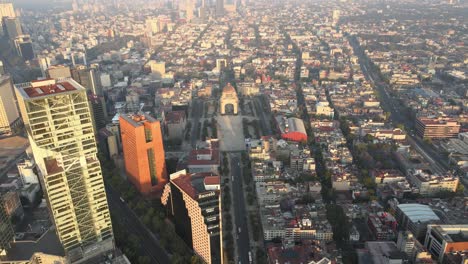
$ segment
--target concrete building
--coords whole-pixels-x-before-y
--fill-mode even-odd
[[[370,262],[367,263],[392,264],[403,264],[406,259],[405,255],[397,249],[395,242],[391,241],[376,241],[374,242],[365,242],[366,256],[365,258]]]
[[[367,223],[370,231],[377,240],[391,240],[396,237],[396,233],[397,223],[394,217],[390,214],[386,212],[380,212],[375,214],[373,213],[369,214]]]
[[[188,168],[190,173],[195,173],[204,172],[218,174],[220,165],[220,160],[219,141],[216,139],[211,139],[206,142],[206,146],[192,150],[189,155],[188,160]]]
[[[187,174],[185,170],[170,175],[170,182],[166,185],[161,201],[169,210],[174,217],[176,231],[194,251],[198,255],[208,264],[218,264],[222,263],[222,239],[220,191],[220,177],[209,173]]]
[[[46,77],[49,78],[53,79],[62,78],[67,78],[71,77],[71,72],[70,67],[63,65],[55,65],[47,68],[45,72],[46,72]]]
[[[10,246],[10,244],[13,240],[14,236],[14,231],[9,217],[4,207],[3,203],[0,203],[0,253],[1,255],[5,255],[6,251]]]
[[[151,60],[146,63],[145,68],[151,73],[156,74],[157,77],[162,78],[166,74],[165,63],[166,62],[160,61]]]
[[[427,227],[428,224],[439,223],[440,219],[429,206],[421,204],[398,204],[396,211],[396,218],[400,227],[407,230],[411,231],[417,239],[423,238],[426,233]]]
[[[129,179],[141,193],[146,195],[153,194],[157,194],[161,192],[168,181],[167,176],[164,150],[161,126],[159,121],[148,115],[144,114],[139,114],[135,115],[120,115],[120,125],[126,171]]]
[[[416,133],[422,138],[456,138],[460,130],[461,125],[458,121],[447,118],[435,118],[419,117],[416,121],[415,127],[416,129]]]
[[[216,16],[220,16],[224,15],[224,0],[216,0],[215,11]]]
[[[16,164],[17,165],[18,171],[23,185],[32,184],[39,184],[39,180],[36,173],[36,165],[33,159],[26,159]]]
[[[319,116],[324,116],[328,117],[332,119],[334,118],[334,109],[330,107],[328,102],[318,102],[315,106],[315,114]]]
[[[417,240],[411,232],[407,231],[400,231],[398,235],[397,244],[397,248],[402,252],[406,253],[412,263],[422,263],[419,261],[426,260],[431,260],[431,255],[427,251],[425,247]],[[432,263],[430,262],[421,262],[424,263]]]
[[[147,18],[145,21],[146,28],[146,32],[148,36],[154,36],[152,35],[161,31],[160,27],[160,23],[158,18]]]
[[[19,193],[15,191],[7,191],[0,194],[1,198],[0,199],[6,214],[7,214],[10,219],[14,218],[17,220],[15,221],[20,221],[23,217],[24,216],[24,212],[23,207],[21,203]]]
[[[34,59],[35,56],[30,35],[20,35],[14,39],[14,42],[17,53],[20,56],[26,61]]]
[[[3,30],[4,32],[10,40],[14,40],[17,36],[23,35],[23,30],[22,32],[21,24],[19,18],[15,17],[3,17],[2,22]]]
[[[412,185],[416,188],[418,188],[421,195],[428,196],[436,195],[437,193],[445,191],[450,192],[456,192],[459,182],[459,178],[455,176],[448,175],[444,176],[431,174],[420,169],[409,169],[407,175],[408,179]]]
[[[96,69],[92,68],[88,68],[88,67],[83,65],[79,65],[71,69],[71,76],[73,79],[84,87],[85,87],[88,92],[92,94],[101,96],[102,95],[102,88],[100,82],[99,74]]]
[[[90,259],[109,254],[114,251],[114,244],[112,228],[100,165],[97,155],[97,149],[88,101],[85,88],[70,78],[40,80],[15,85],[16,92],[23,120],[26,127],[34,158],[38,168],[40,179],[49,207],[51,216],[56,227],[56,231],[69,260],[73,263],[87,263]]]
[[[468,225],[428,225],[425,239],[424,244],[430,253],[436,258],[439,263],[443,263],[446,256],[446,254],[468,252]]]
[[[10,76],[6,75],[2,75],[0,78],[0,135],[5,134],[10,134],[17,123],[18,124],[20,122],[19,113],[16,103],[16,100],[13,89],[13,85]]]
[[[6,17],[12,17],[12,18],[16,17],[16,16],[13,5],[12,3],[0,3],[0,21],[1,25],[0,26],[0,30],[3,30],[3,18]]]
[[[172,112],[168,112],[165,116],[165,120],[164,120],[167,138],[170,140],[178,140],[182,141],[184,139],[184,135],[186,124],[186,115],[184,111],[170,111]]]

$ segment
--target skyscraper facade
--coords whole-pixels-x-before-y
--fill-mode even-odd
[[[4,35],[3,28],[3,18],[6,17],[16,17],[12,3],[0,3],[0,30]]]
[[[221,16],[224,15],[224,0],[216,0],[215,12],[217,16]]]
[[[39,170],[40,178],[56,229],[56,231],[69,259],[73,263],[91,263],[95,259],[114,250],[113,233],[100,164],[97,155],[97,150],[90,110],[85,88],[70,78],[41,80],[15,85],[20,110],[28,135],[35,161]]]
[[[15,124],[19,122],[19,114],[14,95],[13,86],[10,76],[6,75],[2,75],[0,78],[0,134],[7,134],[11,133],[13,128]]]
[[[156,194],[160,194],[168,180],[167,176],[165,158],[162,135],[161,126],[159,121],[146,114],[139,114],[135,115],[120,115],[120,123],[122,142],[126,171],[130,181],[135,185],[139,192],[145,195]]]
[[[30,60],[34,59],[34,52],[30,35],[23,35],[16,37],[14,40],[15,47],[18,54],[20,56],[25,60]]]
[[[173,216],[177,233],[184,239],[186,243],[192,247],[195,253],[201,257],[208,264],[222,264],[222,250],[221,241],[222,235],[220,205],[220,177],[211,173],[204,173],[188,174],[183,170],[171,175],[170,183],[166,185],[161,200]]]
[[[17,37],[24,34],[23,33],[21,26],[21,24],[19,18],[15,17],[5,17],[4,16],[2,26],[3,24],[3,29],[6,34],[10,40],[14,40]]]
[[[3,203],[0,202],[0,254],[4,255],[6,250],[10,247],[10,243],[13,241],[14,235],[14,231],[9,217],[4,207]]]

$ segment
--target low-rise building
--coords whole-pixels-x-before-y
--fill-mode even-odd
[[[220,163],[220,158],[219,143],[218,139],[210,139],[205,142],[207,145],[197,149],[191,151],[188,158],[188,169],[190,173],[208,172],[218,174]]]
[[[459,122],[453,119],[447,118],[437,118],[419,117],[416,121],[415,128],[416,126],[416,133],[422,138],[456,138],[459,132],[461,126]]]
[[[420,169],[410,169],[407,174],[408,179],[415,188],[419,189],[419,193],[422,195],[429,196],[434,195],[440,192],[445,191],[452,192],[456,192],[459,182],[459,178],[455,176],[449,175],[444,176],[431,174],[427,172]]]

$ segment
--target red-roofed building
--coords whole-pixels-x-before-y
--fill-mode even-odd
[[[193,173],[204,172],[208,172],[217,174],[219,169],[220,164],[220,160],[219,143],[218,139],[212,139],[207,141],[207,145],[205,148],[193,150],[190,152],[188,160],[188,166],[189,172]]]
[[[170,175],[170,182],[165,186],[161,201],[168,209],[173,217],[176,231],[193,250],[198,255],[208,264],[221,264],[222,260],[222,248],[220,220],[221,220],[220,195],[220,177],[211,173],[201,173],[191,174],[183,170]]]

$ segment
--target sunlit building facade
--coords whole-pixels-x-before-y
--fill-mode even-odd
[[[97,150],[90,110],[85,88],[70,78],[63,79],[48,79],[15,85],[20,111],[26,127],[34,158],[38,168],[40,178],[56,229],[59,238],[69,260],[73,263],[93,263],[91,260],[114,251],[113,233],[100,164],[97,155]]]

